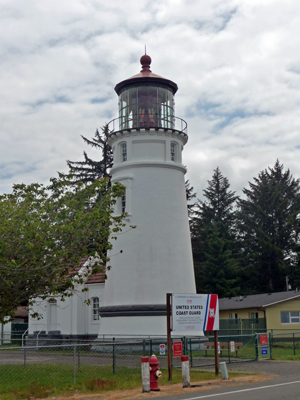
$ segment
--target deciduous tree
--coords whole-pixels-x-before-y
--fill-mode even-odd
[[[82,283],[82,278],[74,273],[74,266],[78,265],[81,258],[85,256],[98,256],[101,262],[90,267],[88,274],[93,274],[101,270],[103,263],[108,263],[107,250],[111,249],[113,240],[124,225],[122,221],[124,215],[118,216],[113,215],[113,207],[117,199],[123,195],[124,187],[117,183],[107,189],[107,178],[97,179],[87,185],[81,182],[74,183],[73,177],[60,176],[60,178],[51,180],[51,184],[47,187],[36,183],[29,185],[14,185],[12,193],[0,196],[0,322],[6,318],[12,316],[17,306],[28,303],[38,296],[42,298],[55,294],[63,296],[69,295],[77,282]],[[98,191],[103,194],[95,201]]]

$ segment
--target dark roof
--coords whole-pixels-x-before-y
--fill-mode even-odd
[[[250,308],[254,308],[267,307],[272,305],[278,303],[297,298],[300,298],[300,291],[287,291],[283,292],[269,293],[263,294],[253,295],[233,297],[219,299],[219,310],[228,310]]]
[[[172,91],[173,95],[177,92],[178,88],[177,84],[172,81],[155,74],[150,70],[151,57],[147,55],[143,55],[140,60],[142,66],[142,70],[137,74],[119,83],[115,87],[115,92],[119,95],[126,89],[130,87],[135,87],[145,85],[164,87]]]

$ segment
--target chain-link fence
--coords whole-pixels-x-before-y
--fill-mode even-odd
[[[300,353],[300,332],[290,332],[286,333],[280,333],[272,334],[271,337],[272,337],[271,341],[272,357],[278,358],[290,356],[290,357],[297,356],[299,357]]]
[[[66,343],[62,344],[57,341],[43,340],[24,340],[23,346],[12,346],[13,342],[0,346],[0,392],[12,390],[22,390],[31,383],[38,385],[51,386],[55,381],[62,388],[67,388],[71,386],[80,388],[91,386],[94,379],[100,379],[113,385],[117,381],[126,381],[126,377],[134,378],[137,382],[141,382],[141,357],[156,354],[160,363],[160,369],[167,369],[167,340],[165,336],[160,338],[134,339],[114,338],[104,339],[87,342]],[[183,337],[177,338],[173,337],[172,342],[181,340],[184,354],[189,355],[191,367],[210,365],[214,364],[213,338],[205,336],[190,338]],[[234,362],[246,359],[255,359],[253,335],[249,337],[220,337],[220,357],[227,362]],[[181,358],[172,357],[172,364],[174,368],[181,368]]]
[[[61,391],[67,390],[71,387],[80,389],[85,388],[92,390],[95,382],[99,385],[109,385],[113,388],[117,381],[120,389],[120,381],[126,383],[130,376],[130,382],[135,381],[137,386],[141,384],[141,357],[157,354],[161,369],[167,369],[167,354],[168,350],[166,337],[125,339],[116,337],[99,339],[92,341],[67,341],[44,339],[28,339],[23,335],[20,346],[20,338],[15,339],[11,337],[6,343],[3,339],[0,345],[0,396],[2,400],[2,394],[21,391],[31,385],[47,387],[52,387],[54,382],[58,385]],[[220,362],[232,363],[255,360],[259,358],[259,335],[218,335]],[[172,337],[172,342],[181,341],[183,354],[189,356],[190,366],[200,368],[214,365],[214,338],[210,336],[203,336],[199,337]],[[278,357],[282,354],[291,356],[300,355],[300,332],[292,332],[283,334],[263,335],[268,336],[270,351],[273,356]],[[174,368],[181,368],[181,363],[180,357],[172,357],[172,364]]]

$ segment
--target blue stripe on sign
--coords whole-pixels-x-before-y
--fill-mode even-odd
[[[210,299],[210,295],[208,295],[207,298],[206,309],[204,322],[204,326],[203,330],[205,331],[206,329],[207,321],[207,317]]]

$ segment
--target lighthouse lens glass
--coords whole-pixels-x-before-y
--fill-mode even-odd
[[[128,89],[122,92],[119,97],[119,107],[120,129],[143,128],[148,128],[152,127],[159,128],[174,128],[174,106],[173,95],[170,90],[153,86],[142,86]]]

